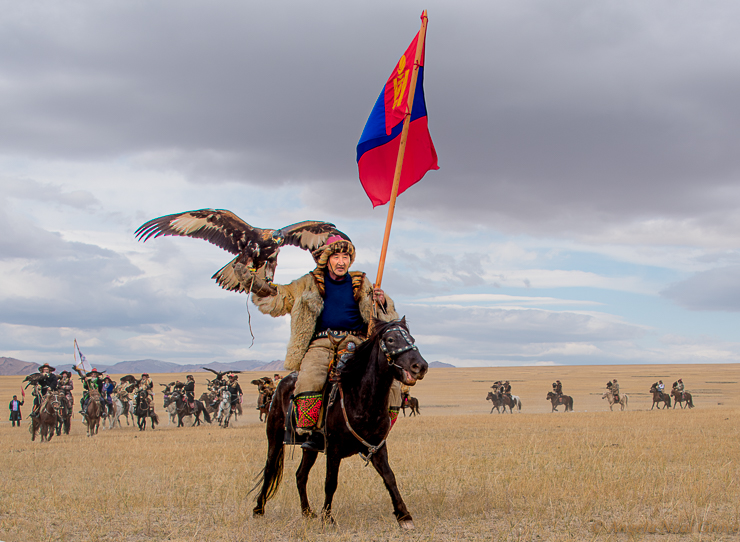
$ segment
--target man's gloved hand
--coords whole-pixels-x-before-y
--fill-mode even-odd
[[[265,297],[277,294],[277,289],[271,284],[267,282],[251,269],[241,263],[237,263],[234,267],[234,272],[240,283],[245,290],[248,290],[251,286],[251,291],[260,297]]]

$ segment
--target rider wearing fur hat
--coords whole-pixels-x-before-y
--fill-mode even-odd
[[[81,377],[84,391],[81,401],[81,409],[80,413],[84,415],[86,411],[90,398],[90,392],[96,389],[100,397],[101,412],[101,416],[105,417],[106,411],[106,404],[102,392],[103,383],[102,374],[95,367],[92,370]]]
[[[37,381],[33,392],[34,400],[31,417],[37,417],[41,408],[43,400],[49,391],[56,391],[58,384],[58,376],[54,374],[55,368],[46,363],[39,367],[38,372],[42,375]]]
[[[685,399],[684,390],[685,392],[685,387],[683,381],[679,378],[673,385],[673,389],[678,393],[679,393],[682,399]]]
[[[615,402],[619,402],[620,398],[620,390],[619,385],[617,379],[613,379],[611,387],[611,389],[614,399]]]
[[[294,392],[294,405],[297,416],[296,428],[299,433],[306,433],[316,429],[320,420],[323,398],[322,392],[330,367],[338,352],[356,347],[367,338],[368,327],[374,316],[387,323],[398,318],[393,302],[380,288],[375,289],[363,272],[349,270],[355,258],[355,247],[346,235],[337,231],[312,253],[317,266],[314,270],[286,285],[273,285],[241,266],[237,266],[235,271],[245,289],[252,287],[252,300],[262,313],[275,317],[291,314],[291,332],[285,360],[285,369],[299,372]],[[400,405],[400,385],[396,382],[392,388],[390,405],[391,417],[397,416]],[[323,435],[314,431],[312,438],[302,447],[323,451]]]
[[[58,389],[64,392],[65,397],[67,404],[68,409],[71,411],[73,407],[74,402],[73,397],[71,392],[74,388],[71,372],[67,370],[60,372],[60,378],[58,382]]]

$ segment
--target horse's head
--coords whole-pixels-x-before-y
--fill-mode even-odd
[[[386,357],[390,366],[396,370],[396,379],[407,385],[412,386],[419,380],[423,379],[428,369],[428,365],[419,352],[409,331],[405,317],[400,320],[383,324],[378,330],[379,347]]]
[[[493,400],[494,398],[494,393],[489,391],[487,395],[486,400]]]

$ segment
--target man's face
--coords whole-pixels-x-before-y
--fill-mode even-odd
[[[328,263],[328,268],[331,278],[335,280],[346,275],[349,269],[351,261],[350,255],[345,252],[332,254],[329,258]]]
[[[48,374],[50,372],[48,368],[46,367],[45,367],[41,369],[41,373],[44,374]]]

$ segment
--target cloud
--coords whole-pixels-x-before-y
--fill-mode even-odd
[[[698,273],[687,279],[662,290],[661,295],[690,310],[699,311],[717,311],[736,312],[740,311],[740,266],[735,265],[718,268]]]
[[[432,172],[404,203],[408,215],[419,218],[433,214],[466,224],[482,224],[508,232],[589,236],[640,228],[662,237],[650,224],[656,217],[670,224],[693,220],[693,228],[731,232],[727,211],[736,210],[740,197],[733,181],[739,169],[733,142],[739,137],[734,89],[740,84],[734,65],[740,16],[733,2],[719,2],[714,10],[659,2],[647,7],[636,2],[608,4],[509,2],[489,5],[431,3],[426,82],[432,134],[438,148],[442,171]],[[33,156],[101,160],[125,156],[153,168],[178,170],[196,183],[232,180],[267,186],[283,183],[337,189],[356,176],[353,149],[367,115],[392,65],[415,31],[418,10],[388,2],[362,7],[336,2],[294,18],[288,5],[163,3],[155,9],[142,1],[118,5],[76,6],[65,13],[48,6],[10,9],[0,28],[0,66],[3,70],[0,141],[5,150]],[[392,5],[398,16],[389,22],[384,8]],[[377,42],[377,27],[393,38]],[[352,201],[362,194],[353,184]],[[474,285],[477,276],[460,277]]]

